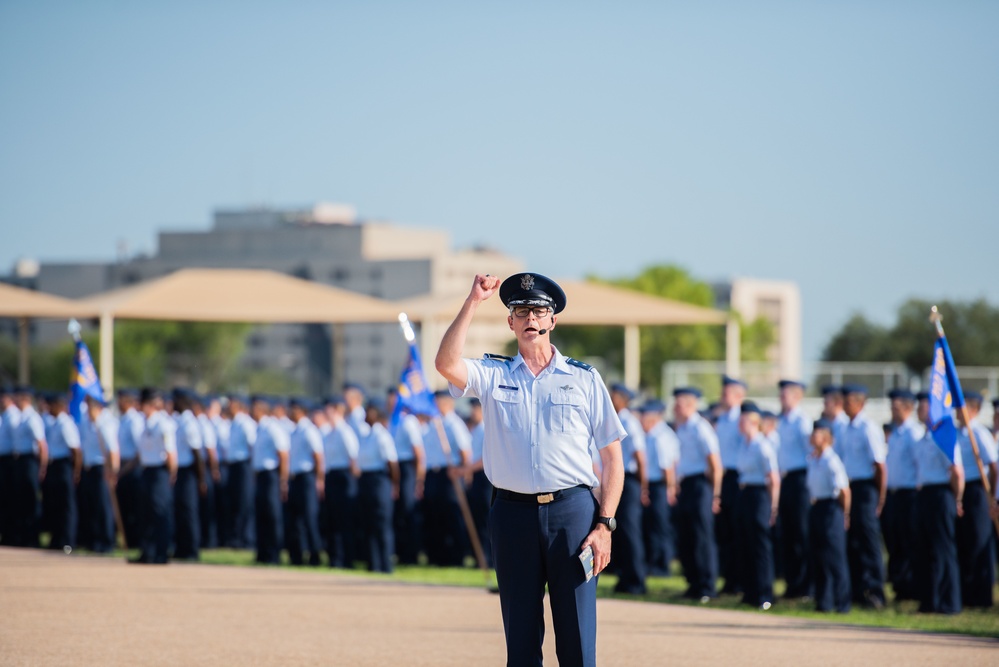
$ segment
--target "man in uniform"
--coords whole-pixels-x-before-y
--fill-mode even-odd
[[[955,446],[953,462],[937,444],[929,427],[929,392],[917,394],[919,419],[926,426],[921,437],[914,446],[916,468],[918,531],[914,566],[920,604],[919,611],[925,613],[957,614],[962,610],[960,578],[955,530],[964,489],[964,472],[961,447]]]
[[[821,419],[813,423],[810,439],[814,452],[809,459],[806,482],[811,501],[809,512],[809,540],[816,608],[820,612],[834,611],[847,614],[851,607],[851,588],[846,549],[846,534],[851,508],[851,492],[845,468],[835,451],[833,438],[836,428],[833,420]]]
[[[14,433],[20,421],[20,412],[15,403],[13,392],[4,385],[0,389],[0,408],[3,412],[0,416],[0,545],[7,546],[13,546],[14,529],[13,521],[16,498],[14,492],[15,466],[13,454],[13,443]]]
[[[610,561],[611,539],[624,472],[619,441],[626,435],[599,374],[589,366],[564,358],[551,343],[549,335],[566,303],[564,292],[552,281],[538,274],[514,274],[502,283],[490,275],[476,275],[468,298],[443,338],[435,365],[448,382],[454,395],[476,395],[482,403],[486,428],[483,450],[485,472],[498,491],[489,517],[506,641],[508,666],[541,666],[544,619],[542,606],[547,583],[560,666],[595,665],[597,577],[589,578],[579,556],[592,549],[592,573],[598,575]],[[517,337],[519,352],[515,358],[488,357],[482,361],[461,359],[469,326],[480,304],[497,292],[509,310],[508,325]],[[589,451],[590,440],[600,450],[602,485],[599,505],[590,489],[598,484]]]
[[[886,465],[886,446],[881,427],[868,418],[864,411],[868,390],[864,385],[852,384],[843,386],[845,412],[850,421],[842,430],[841,441],[838,446],[850,481],[852,501],[847,545],[850,568],[852,597],[855,602],[864,603],[876,609],[882,608],[885,604],[883,563],[878,519],[884,504],[887,486]]]
[[[117,392],[119,415],[118,440],[120,459],[120,469],[115,491],[125,535],[126,544],[130,548],[138,546],[140,541],[142,516],[141,511],[141,468],[139,463],[137,446],[144,428],[144,417],[136,408],[138,392],[131,389],[122,389]]]
[[[200,548],[214,548],[218,546],[219,528],[217,522],[217,499],[221,491],[221,460],[218,444],[218,435],[215,428],[205,409],[209,399],[201,394],[191,393],[191,409],[197,421],[202,440],[204,492],[200,495],[199,508]]]
[[[141,490],[143,495],[143,534],[141,542],[141,556],[134,562],[152,564],[167,564],[169,554],[171,521],[173,510],[172,488],[177,476],[177,456],[175,440],[176,427],[173,420],[163,409],[163,401],[158,391],[151,388],[143,388],[139,397],[140,410],[144,418],[144,430],[138,442],[138,455],[142,470]]]
[[[66,410],[67,400],[64,394],[56,394],[51,397],[50,409],[55,419],[46,432],[46,441],[49,448],[49,466],[45,481],[44,496],[48,512],[50,539],[49,548],[70,553],[76,546],[77,520],[76,486],[79,480],[82,467],[79,429]]]
[[[810,439],[812,424],[799,407],[804,393],[805,385],[797,380],[783,379],[778,384],[780,393],[781,411],[777,431],[779,439],[778,459],[782,480],[779,509],[786,590],[784,596],[789,599],[810,597],[812,593],[812,581],[809,571],[808,544],[809,508],[810,504],[807,483],[807,458],[811,450]]]
[[[823,410],[820,418],[831,423],[834,442],[839,446],[839,441],[842,435],[842,430],[850,421],[843,409],[843,405],[844,399],[842,386],[836,385],[825,385],[820,389],[823,399]]]
[[[962,411],[957,413],[960,427],[958,439],[964,466],[965,488],[963,498],[963,513],[959,513],[956,530],[957,550],[961,574],[962,603],[964,607],[991,607],[993,603],[993,588],[995,580],[995,566],[993,532],[989,513],[995,502],[986,492],[979,467],[972,447],[969,429],[973,430],[981,462],[991,488],[995,490],[999,471],[996,443],[987,427],[977,421],[983,398],[979,392],[970,391],[964,394],[969,423],[964,423]]]
[[[192,396],[188,390],[178,388],[173,391],[172,395],[176,426],[176,441],[178,464],[177,478],[174,487],[174,541],[175,545],[174,558],[182,560],[198,560],[200,551],[199,496],[206,495],[207,486],[204,476],[202,449],[203,440],[200,426],[192,410]]]
[[[320,566],[322,548],[318,521],[319,499],[325,497],[325,469],[322,437],[318,429],[307,416],[311,405],[304,398],[295,398],[290,403],[290,416],[297,426],[290,436],[289,464],[290,468],[289,492],[285,515],[286,544],[291,565],[304,565],[304,551],[309,551],[309,566]]]
[[[678,532],[677,539],[680,559],[688,586],[683,596],[705,603],[717,596],[716,586],[718,557],[714,531],[714,516],[720,511],[722,471],[717,438],[713,428],[697,411],[698,400],[701,396],[700,390],[692,387],[681,387],[673,390],[674,402],[675,430],[679,443],[679,456],[677,474],[680,480],[680,491],[677,508],[678,518]]]
[[[361,474],[357,462],[359,443],[356,431],[345,421],[346,405],[342,397],[330,397],[326,402],[326,413],[330,428],[323,436],[325,467],[325,511],[326,523],[324,527],[329,567],[352,568],[355,560],[355,518],[357,510],[358,480]]]
[[[12,453],[14,463],[12,485],[13,500],[11,530],[13,539],[11,546],[38,548],[39,544],[40,516],[39,491],[47,470],[48,452],[43,419],[33,406],[33,391],[29,386],[16,387],[14,392],[19,414],[19,420],[13,433]]]
[[[393,512],[395,547],[399,563],[410,565],[417,563],[419,547],[419,531],[417,512],[417,503],[423,496],[426,470],[423,437],[424,428],[417,416],[404,410],[394,431],[394,443],[398,459],[399,475],[399,492]],[[391,415],[395,408],[395,404],[385,406]]]
[[[432,422],[424,437],[427,470],[423,503],[424,533],[424,544],[429,564],[439,566],[456,566],[462,564],[465,551],[465,537],[461,513],[452,479],[459,477],[470,461],[471,437],[464,423],[454,410],[454,399],[445,391],[435,392],[436,403],[441,415],[440,419],[447,442],[441,442],[440,426]]]
[[[910,390],[897,388],[887,392],[891,403],[892,422],[893,428],[887,440],[888,449],[886,457],[887,479],[887,496],[881,518],[881,526],[888,557],[888,580],[892,583],[895,600],[917,599],[913,566],[916,547],[917,516],[916,511],[916,444],[923,436],[924,429],[914,415],[915,397]]]
[[[288,488],[290,439],[287,431],[271,414],[268,399],[256,395],[252,400],[252,414],[258,428],[252,456],[252,464],[255,475],[256,561],[265,564],[279,564],[283,532],[281,503],[287,500]]]
[[[643,524],[644,530],[646,559],[649,574],[655,576],[669,576],[671,562],[675,556],[675,542],[671,517],[672,509],[677,504],[677,489],[676,464],[679,457],[679,443],[675,434],[663,418],[666,407],[662,401],[654,399],[646,402],[641,408],[641,421],[646,437],[646,456],[648,484],[648,504],[644,510]]]
[[[393,500],[399,496],[399,470],[394,440],[387,429],[388,414],[384,403],[371,399],[366,409],[368,432],[359,442],[358,463],[361,473],[359,484],[359,498],[360,514],[363,518],[364,533],[367,538],[368,571],[387,573],[393,572],[392,554],[394,550],[393,529]]]
[[[616,555],[618,581],[614,589],[616,593],[642,595],[646,593],[646,568],[642,528],[642,518],[643,500],[647,502],[648,492],[646,466],[646,446],[645,435],[639,420],[628,408],[636,393],[622,383],[613,383],[609,389],[613,406],[627,434],[621,441],[622,457],[625,467],[625,479],[617,511],[618,529],[612,534],[612,547]]]
[[[743,450],[739,459],[738,527],[740,531],[739,540],[743,570],[740,577],[744,589],[743,603],[767,611],[773,602],[774,563],[770,531],[776,520],[780,489],[780,481],[776,454],[769,440],[760,433],[760,410],[755,403],[747,401],[742,403],[739,424]]]
[[[743,590],[740,576],[742,568],[741,546],[738,539],[740,532],[737,503],[740,496],[739,481],[739,460],[745,447],[744,438],[740,431],[741,406],[745,398],[746,384],[725,374],[722,378],[722,389],[715,426],[718,439],[721,463],[724,470],[721,494],[721,508],[715,519],[715,529],[719,554],[720,573],[724,580],[722,593],[737,594]]]
[[[350,427],[354,430],[358,438],[366,436],[370,428],[366,420],[366,410],[364,405],[365,397],[365,393],[363,388],[360,384],[349,382],[344,385],[343,397],[346,407],[346,411],[345,418]]]
[[[465,477],[468,490],[469,507],[488,566],[492,567],[491,545],[488,528],[488,515],[492,500],[493,488],[485,474],[482,454],[485,432],[481,402],[473,397],[470,401],[470,413],[467,422],[471,437],[470,463]]]
[[[86,402],[87,412],[80,425],[81,447],[83,458],[83,471],[79,487],[79,512],[80,520],[79,539],[81,546],[97,553],[108,553],[114,548],[116,529],[110,495],[120,467],[118,436],[118,422],[98,399],[87,397]]]
[[[257,434],[257,425],[254,419],[248,414],[249,400],[245,395],[231,395],[229,403],[232,414],[232,420],[229,435],[229,451],[228,456],[229,478],[228,489],[230,510],[232,518],[232,535],[229,547],[239,549],[252,548],[255,544],[254,493],[254,480],[251,457]]]

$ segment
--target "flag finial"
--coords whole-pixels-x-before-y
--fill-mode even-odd
[[[931,312],[929,317],[929,321],[934,324],[937,330],[938,336],[943,337],[944,335],[942,324],[942,316],[939,311],[936,305],[931,306]]]

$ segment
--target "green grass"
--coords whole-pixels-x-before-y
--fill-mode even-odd
[[[768,612],[761,612],[741,605],[737,596],[723,596],[705,605],[711,608],[738,610],[748,613],[765,613],[831,623],[985,637],[999,637],[999,609],[967,610],[955,616],[916,613],[917,603],[910,601],[891,603],[881,611],[855,609],[847,614],[826,614],[815,612],[813,603],[778,600]],[[495,577],[491,572],[487,580],[480,570],[474,567],[456,568],[440,568],[425,566],[398,566],[392,575],[369,573],[362,569],[344,570],[317,569],[290,565],[286,559],[278,568],[313,571],[320,577],[325,573],[371,578],[386,581],[479,588],[495,584]],[[603,574],[598,581],[598,596],[602,598],[629,599],[651,603],[700,606],[699,602],[682,598],[686,583],[681,576],[651,577],[647,580],[648,593],[642,597],[613,594],[616,576]],[[217,549],[202,551],[201,563],[216,565],[266,567],[255,565],[251,551]],[[778,581],[775,592],[778,597],[783,593],[783,582]],[[999,585],[995,596],[999,600]]]

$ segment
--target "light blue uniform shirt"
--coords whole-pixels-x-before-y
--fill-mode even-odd
[[[887,470],[887,488],[892,490],[903,489],[915,489],[917,485],[916,458],[916,444],[923,436],[925,429],[915,417],[911,417],[893,430],[888,439],[888,448],[885,461]]]
[[[229,437],[229,463],[236,463],[246,461],[250,459],[253,447],[256,441],[258,428],[255,420],[246,413],[240,412],[233,417]]]
[[[20,422],[20,411],[15,405],[11,404],[3,413],[2,421],[0,421],[0,455],[8,455],[13,453],[14,434]]]
[[[707,470],[707,459],[711,454],[719,455],[719,446],[716,434],[709,422],[695,412],[683,425],[678,425],[675,431],[679,442],[679,459],[677,467],[677,474],[682,479],[688,477],[705,474]]]
[[[133,460],[138,455],[137,444],[144,429],[144,415],[134,408],[130,408],[120,419],[118,437],[121,458],[122,462]]]
[[[218,442],[218,437],[214,425],[209,417],[204,412],[196,417],[201,432],[203,448],[207,450],[217,450]]]
[[[581,485],[595,487],[600,484],[594,472],[589,446],[592,439],[598,451],[628,435],[614,409],[607,389],[597,370],[572,364],[553,346],[553,359],[535,378],[520,354],[510,361],[502,359],[464,360],[468,375],[467,385],[464,391],[450,385],[452,396],[468,395],[478,397],[482,403],[485,432],[483,446],[483,465],[487,477],[496,488],[521,493],[547,493]]]
[[[230,459],[229,447],[230,445],[231,421],[222,417],[220,414],[210,418],[215,431],[217,442],[217,447],[219,460],[228,463]]]
[[[118,421],[107,410],[103,410],[98,417],[96,422],[91,421],[89,414],[84,413],[80,426],[81,447],[84,467],[90,467],[105,464],[105,452],[118,452],[119,448],[118,439]]]
[[[315,471],[315,454],[323,453],[323,441],[319,429],[306,417],[301,417],[290,437],[290,474],[296,474]]]
[[[758,433],[748,444],[744,444],[742,453],[739,459],[739,485],[765,485],[771,473],[779,471],[776,453],[769,439]],[[746,442],[744,436],[741,441]]]
[[[411,414],[403,414],[395,433],[394,442],[399,462],[406,462],[411,461],[415,459],[414,447],[423,447],[423,442],[422,425],[417,417]]]
[[[638,466],[635,456],[636,452],[646,452],[646,442],[644,430],[638,418],[628,409],[624,408],[617,414],[627,434],[621,441],[622,455],[626,473],[637,474]]]
[[[720,416],[715,425],[715,429],[719,444],[719,451],[723,468],[727,471],[739,469],[741,457],[745,448],[745,440],[739,430],[739,424],[741,413],[741,406],[735,406]]]
[[[843,430],[841,443],[837,453],[841,456],[848,475],[851,481],[862,481],[874,479],[874,463],[884,463],[886,459],[886,446],[882,427],[867,418],[865,412],[861,411]]]
[[[841,491],[849,487],[849,479],[844,464],[833,449],[830,447],[825,449],[819,457],[810,457],[808,461],[808,470],[806,480],[807,487],[812,501],[836,499]]]
[[[448,440],[452,465],[461,465],[460,451],[471,451],[471,436],[464,422],[454,411],[442,417],[443,427]],[[437,427],[432,424],[423,435],[427,469],[441,468],[448,465]]]
[[[359,439],[367,435],[370,430],[370,425],[367,424],[366,417],[366,409],[362,406],[358,406],[349,412],[346,416],[346,420]]]
[[[776,431],[779,438],[778,460],[780,468],[782,474],[806,469],[808,465],[808,458],[812,450],[810,443],[810,438],[812,430],[812,423],[804,414],[800,408],[796,407],[788,412],[780,415]]]
[[[46,440],[48,448],[49,462],[66,458],[70,456],[72,450],[80,449],[80,436],[78,428],[73,419],[67,413],[63,412],[58,415],[46,431]]]
[[[471,463],[477,463],[482,460],[485,435],[485,429],[484,424],[480,421],[471,431]]]
[[[393,437],[383,425],[377,423],[370,427],[367,435],[359,441],[358,465],[362,473],[369,472],[386,472],[388,462],[398,460]]]
[[[323,434],[326,471],[333,470],[341,470],[349,468],[352,460],[358,459],[359,441],[355,431],[346,421],[340,421],[327,432]]]
[[[201,428],[193,412],[187,410],[175,417],[176,427],[177,464],[180,469],[194,464],[194,450],[202,449],[202,441]]]
[[[138,452],[140,464],[144,467],[157,467],[165,464],[169,453],[176,454],[176,425],[173,419],[163,411],[157,411],[145,420],[145,426],[138,442]]]
[[[954,455],[956,460],[952,463],[936,443],[929,429],[924,429],[923,435],[914,445],[914,450],[917,487],[950,483],[950,473],[952,466],[957,465],[963,469],[961,447],[955,447]]]
[[[13,453],[20,455],[38,454],[38,441],[45,441],[45,427],[43,419],[33,407],[30,406],[21,412],[19,422],[14,430],[13,447]]]
[[[979,422],[971,421],[983,466],[988,474],[988,466],[997,461],[996,442],[987,428]],[[962,427],[959,432],[958,441],[963,461],[966,482],[977,481],[981,480],[981,476],[968,433],[967,427]]]
[[[664,470],[674,468],[679,458],[679,442],[675,433],[665,421],[659,421],[651,430],[646,433],[647,476],[650,483],[656,483],[664,481]]]
[[[262,418],[258,425],[256,441],[253,449],[252,466],[255,471],[274,470],[279,467],[279,452],[287,452],[290,448],[290,437],[286,430],[277,419],[267,416]]]

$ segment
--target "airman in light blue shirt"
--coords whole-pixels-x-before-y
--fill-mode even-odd
[[[63,411],[56,416],[54,422],[46,431],[46,439],[49,449],[49,457],[50,463],[71,456],[72,450],[80,450],[80,435],[77,425],[69,414]]]
[[[832,447],[827,447],[819,454],[810,458],[807,476],[807,485],[812,501],[835,499],[845,490],[849,491],[849,480],[845,467]]]
[[[842,432],[842,440],[837,450],[841,455],[849,477],[851,481],[873,480],[875,475],[874,468],[875,464],[884,464],[886,459],[886,446],[882,428],[867,417],[863,410],[853,418]]]
[[[253,450],[253,469],[257,471],[278,469],[280,463],[281,453],[287,453],[290,449],[290,436],[278,421],[270,416],[264,416],[259,420],[256,440]]]
[[[664,470],[674,470],[679,457],[679,442],[675,433],[665,421],[659,420],[646,434],[646,446],[648,477],[649,482],[659,482],[664,480]]]
[[[917,485],[916,454],[916,444],[923,437],[925,430],[913,414],[894,429],[888,439],[886,460],[887,476],[887,486],[890,490],[907,489],[915,489]]]
[[[395,434],[394,440],[399,462],[405,462],[412,461],[416,458],[415,447],[423,448],[423,428],[418,418],[414,414],[405,413],[402,416]]]
[[[708,456],[719,456],[719,446],[716,434],[708,421],[697,413],[693,413],[683,424],[676,426],[675,432],[680,444],[679,449],[679,460],[677,466],[678,477],[682,478],[704,474],[708,471]]]
[[[136,408],[130,407],[121,417],[119,424],[119,431],[118,436],[121,460],[123,461],[131,461],[138,455],[137,444],[144,429],[144,417]]]
[[[739,430],[740,407],[741,401],[720,414],[715,423],[715,429],[719,445],[719,451],[723,468],[727,471],[738,470],[740,458],[744,449],[744,439]]]
[[[12,449],[14,454],[21,455],[40,454],[46,445],[44,420],[30,403],[20,410],[19,419],[14,428]]]
[[[107,460],[111,461],[112,469],[117,472],[119,451],[118,434],[118,422],[109,411],[96,407],[84,415],[80,425],[81,445],[84,467],[89,468],[95,466],[104,465]]]
[[[463,466],[469,463],[471,455],[471,436],[464,422],[453,409],[453,398],[438,396],[437,400],[441,410],[441,417],[450,452],[450,460],[445,454],[444,447],[441,442],[438,429],[432,424],[424,434],[423,438],[427,469],[437,469],[449,466]]]
[[[170,456],[176,456],[176,423],[165,411],[153,411],[145,421],[145,427],[138,441],[138,453],[141,465],[145,467],[158,467],[166,464]]]
[[[376,422],[369,430],[368,434],[360,441],[357,462],[362,473],[369,472],[386,472],[390,463],[396,463],[398,459],[394,441],[391,435],[383,425]]]
[[[230,463],[237,463],[250,459],[252,450],[256,441],[258,428],[256,421],[246,413],[241,410],[233,415],[229,436],[229,455],[228,459]]]
[[[290,473],[294,474],[317,471],[317,461],[321,466],[323,458],[323,442],[322,437],[318,429],[306,416],[302,416],[298,421],[295,428],[290,437]]]
[[[770,478],[770,474],[778,471],[777,457],[769,440],[758,432],[753,439],[747,443],[743,437],[744,446],[739,461],[739,482],[741,486],[761,486],[766,484]]]
[[[14,433],[20,421],[20,411],[9,394],[3,394],[2,399],[5,405],[2,417],[0,421],[0,456],[5,455],[9,455],[13,453]]]
[[[195,461],[195,451],[201,451],[203,442],[201,428],[195,416],[191,410],[185,410],[175,418],[176,424],[176,440],[178,467],[183,468],[193,465]]]
[[[811,451],[810,439],[812,424],[797,405],[787,411],[781,413],[778,423],[777,432],[779,440],[778,460],[782,474],[807,468],[808,455]]]

